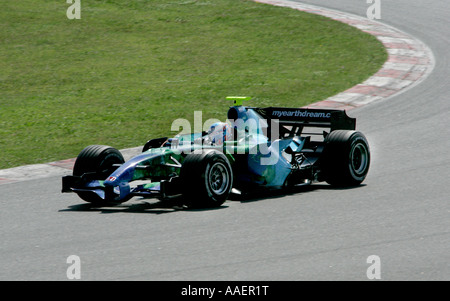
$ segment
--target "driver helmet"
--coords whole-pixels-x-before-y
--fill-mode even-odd
[[[226,141],[230,140],[232,137],[232,130],[231,126],[227,123],[223,122],[217,122],[213,124],[212,124],[209,129],[208,131],[208,135],[212,144],[221,145]]]

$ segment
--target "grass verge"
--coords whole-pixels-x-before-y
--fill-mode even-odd
[[[120,148],[142,145],[150,138],[177,134],[169,130],[174,119],[183,118],[193,121],[194,110],[203,111],[203,119],[214,118],[225,120],[229,103],[223,99],[229,95],[253,96],[252,106],[282,106],[297,107],[326,98],[361,82],[377,71],[387,58],[384,48],[375,38],[352,27],[326,18],[289,9],[240,0],[87,0],[81,1],[81,20],[70,20],[65,16],[69,5],[66,1],[23,0],[3,2],[0,12],[0,168],[47,162],[74,157],[88,144],[105,144]]]

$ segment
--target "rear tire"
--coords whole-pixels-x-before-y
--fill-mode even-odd
[[[182,191],[187,207],[200,208],[210,207],[209,208],[221,206],[227,200],[233,185],[233,174],[231,166],[226,156],[222,153],[213,149],[208,149],[198,153],[192,153],[187,156],[184,161],[180,172],[180,176],[182,184]]]
[[[94,179],[99,180],[105,180],[117,167],[113,164],[123,164],[125,161],[120,151],[112,147],[103,145],[91,145],[82,150],[75,161],[73,172],[73,176],[81,176],[86,173],[95,173]],[[103,204],[107,202],[95,194],[88,192],[77,192],[78,196],[85,201],[94,204]]]
[[[325,140],[325,145],[322,162],[322,169],[324,173],[324,180],[331,185],[340,186],[357,186],[363,182],[368,172],[370,164],[370,152],[368,142],[366,138],[361,132],[345,130],[335,130],[328,135]]]

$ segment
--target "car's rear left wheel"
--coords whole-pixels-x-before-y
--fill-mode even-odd
[[[361,184],[365,179],[369,169],[370,163],[370,153],[368,141],[362,133],[357,131],[343,130],[335,130],[326,137],[324,150],[321,168],[322,168],[324,180],[331,185],[342,186],[355,186]]]

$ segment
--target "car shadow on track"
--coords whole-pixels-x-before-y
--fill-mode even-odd
[[[89,203],[85,203],[68,206],[68,208],[59,210],[59,212],[99,212],[104,214],[115,213],[143,213],[160,214],[171,213],[181,211],[189,211],[191,212],[217,210],[224,209],[228,207],[226,203],[219,207],[211,208],[189,208],[183,205],[182,203],[174,201],[156,201],[151,202],[145,199],[137,199],[122,204],[107,206],[97,206]],[[320,190],[347,190],[360,188],[366,186],[365,184],[351,187],[336,187],[325,184],[316,184],[312,185],[307,185],[287,190],[265,190],[255,191],[243,194],[232,193],[227,201],[245,203],[249,203],[264,200],[280,198],[290,196],[300,195],[304,193]]]
[[[97,212],[105,214],[114,213],[141,213],[160,214],[171,213],[181,211],[196,211],[217,210],[229,207],[225,205],[215,208],[205,208],[197,209],[188,208],[182,204],[166,201],[149,202],[144,199],[137,199],[137,200],[113,206],[114,205],[108,206],[99,206],[88,203],[85,203],[68,206],[68,208],[59,210],[59,212]]]
[[[246,203],[264,200],[280,198],[290,196],[294,196],[303,194],[315,191],[324,190],[336,190],[334,191],[343,190],[350,190],[360,188],[366,186],[365,183],[357,186],[345,187],[339,187],[333,186],[326,184],[321,184],[319,183],[317,184],[300,186],[298,187],[287,189],[281,189],[269,190],[255,191],[243,194],[232,194],[229,199],[232,201],[238,201],[242,203]]]

